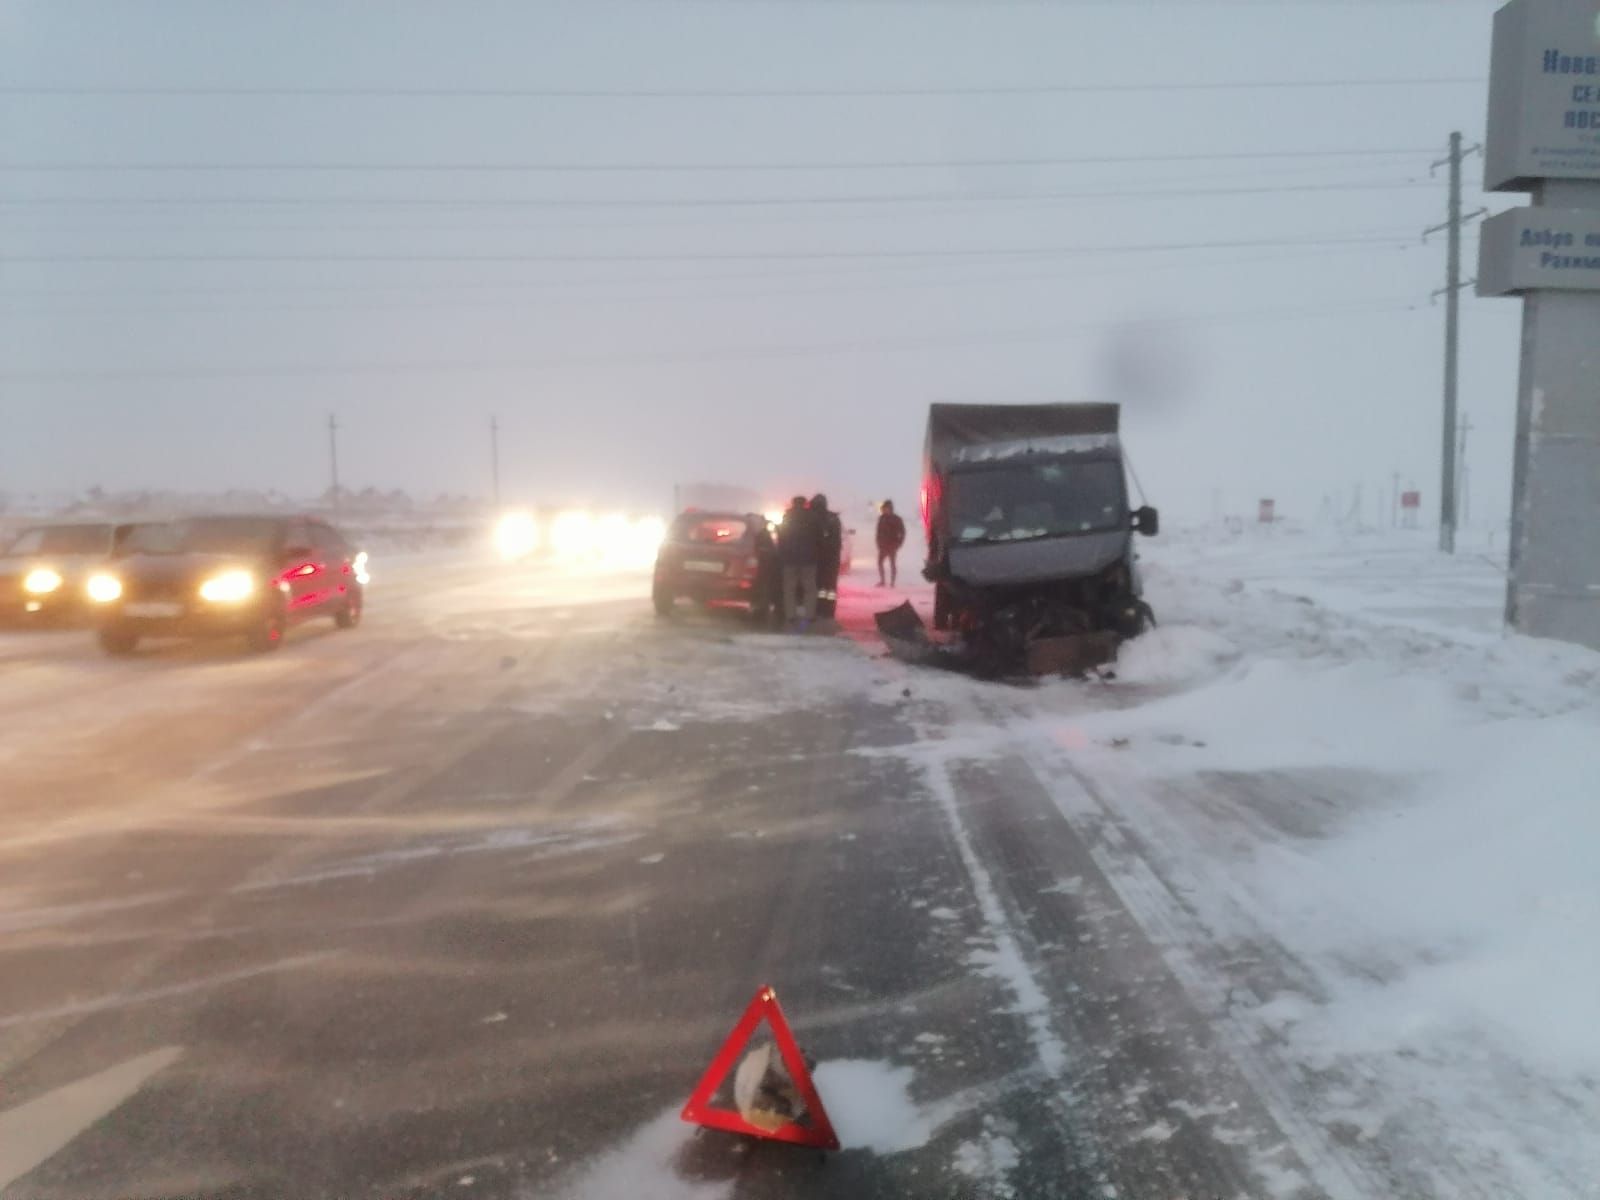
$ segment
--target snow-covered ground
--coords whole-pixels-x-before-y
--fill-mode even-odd
[[[1163,626],[1126,649],[1112,684],[1059,683],[1002,698],[949,728],[941,754],[963,760],[1018,752],[1035,764],[1065,817],[1093,840],[1097,864],[1264,1091],[1274,1115],[1314,1177],[1284,1182],[1288,1195],[1304,1182],[1335,1196],[1375,1195],[1369,1162],[1388,1158],[1422,1195],[1600,1196],[1600,653],[1508,634],[1501,629],[1502,565],[1487,551],[1442,557],[1426,532],[1318,534],[1283,527],[1178,534],[1147,545],[1148,590]],[[1327,1128],[1347,1128],[1352,1150],[1323,1144]],[[937,686],[952,698],[974,685],[952,680]]]
[[[1024,762],[1084,842],[1104,879],[1154,944],[1196,1011],[1269,1113],[1277,1135],[1246,1129],[1222,1089],[1199,1105],[1174,1104],[1145,1134],[1160,1141],[1189,1126],[1222,1144],[1246,1147],[1264,1193],[1287,1198],[1600,1196],[1600,653],[1506,633],[1502,627],[1503,564],[1486,544],[1446,558],[1426,531],[1322,532],[1279,527],[1177,532],[1142,546],[1159,629],[1125,648],[1112,680],[1007,688],[884,662],[869,616],[907,597],[926,611],[932,599],[920,583],[885,592],[858,574],[842,615],[872,667],[859,671],[832,655],[796,654],[787,669],[790,693],[815,706],[865,694],[887,705],[906,695],[918,734],[909,744],[856,750],[914,762],[962,851],[988,949],[972,952],[971,968],[1007,988],[1035,1046],[1039,1074],[1067,1086],[1077,1065],[1058,1039],[1049,979],[1002,868],[972,848],[972,802],[949,782],[974,763]],[[889,1153],[926,1144],[940,1126],[925,1107],[888,1103],[885,1086],[846,1089],[836,1121],[844,1141]],[[956,1146],[956,1167],[996,1195],[1007,1195],[1018,1153],[1003,1136]],[[710,679],[677,700],[684,721],[734,715]],[[1047,890],[1077,896],[1090,885],[1065,869]],[[647,1132],[667,1149],[678,1144],[667,1115]],[[874,1095],[871,1121],[857,1114],[854,1093]],[[747,637],[753,670],[764,657],[763,638]],[[619,1161],[630,1170],[646,1159],[624,1148]]]
[[[790,964],[797,1033],[819,1055],[818,1088],[861,1178],[970,1180],[974,1197],[1030,1196],[1063,1177],[1062,1146],[1102,1196],[1146,1200],[1128,1181],[1201,1180],[1228,1200],[1600,1197],[1600,653],[1508,635],[1500,628],[1501,568],[1488,547],[1441,557],[1428,533],[1315,533],[1282,526],[1169,534],[1141,546],[1160,629],[1125,647],[1113,679],[1006,686],[910,668],[883,656],[870,614],[927,589],[880,590],[860,571],[844,587],[846,641],[757,634],[727,614],[653,618],[645,573],[488,564],[479,552],[375,557],[371,618],[358,636],[300,634],[268,661],[193,649],[104,661],[83,632],[0,634],[0,771],[31,808],[6,841],[19,864],[47,840],[62,880],[102,878],[99,850],[59,869],[107,828],[215,820],[232,836],[249,786],[277,790],[291,755],[302,781],[402,777],[462,739],[440,797],[437,810],[400,808],[390,837],[329,845],[218,883],[226,903],[284,907],[322,887],[377,888],[422,865],[475,888],[498,915],[500,855],[613,861],[580,877],[651,897],[635,914],[694,956],[697,873],[673,877],[707,845],[690,837],[714,754],[758,767],[706,817],[720,863],[763,852],[758,881],[783,896],[833,887],[887,933],[862,941],[915,975],[887,977],[848,955]],[[648,1107],[552,1162],[541,1195],[726,1197],[744,1190],[729,1175],[684,1173],[689,1134],[676,1111],[720,1028],[695,995],[662,1084]],[[170,726],[229,721],[198,783],[111,790],[81,766],[117,749],[130,711],[160,712]],[[64,968],[54,990],[6,1017],[18,1031],[104,1002],[136,1008],[162,992],[94,986]],[[92,916],[117,895],[47,893],[43,876],[4,895],[13,934]],[[263,734],[257,717],[312,665],[340,676],[339,731],[316,706]],[[145,880],[124,907],[189,903],[189,854],[165,891]],[[274,931],[262,969],[315,965],[328,945],[281,942]],[[632,908],[608,892],[574,892],[570,920]],[[132,761],[185,773],[188,750],[176,740]],[[320,822],[351,814],[319,792],[314,819],[297,806],[274,818]],[[477,728],[516,733],[476,759]],[[777,1172],[751,1183],[750,1194],[790,1194]],[[470,1018],[508,1030],[507,1005]],[[613,985],[598,974],[572,983],[584,992]],[[207,781],[235,769],[237,794]],[[794,734],[812,719],[827,737]]]

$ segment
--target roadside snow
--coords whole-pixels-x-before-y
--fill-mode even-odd
[[[1269,1087],[1273,1116],[1320,1189],[1333,1196],[1591,1196],[1600,1166],[1600,653],[1507,633],[1502,627],[1503,564],[1487,545],[1440,556],[1427,532],[1338,533],[1276,528],[1178,533],[1144,547],[1148,594],[1163,625],[1124,647],[1112,681],[1004,689],[919,671],[908,674],[918,702],[948,703],[953,721],[926,725],[913,745],[858,750],[920,765],[957,838],[992,945],[971,955],[972,964],[1011,983],[1045,1063],[1065,1061],[1036,978],[963,833],[963,799],[942,769],[955,761],[1025,760],[1234,1056]],[[1251,1163],[1268,1190],[1296,1195],[1306,1179],[1270,1146],[1255,1147]],[[1174,1132],[1158,1120],[1144,1134],[1154,1143]],[[960,1161],[983,1162],[983,1147],[969,1143]],[[1073,893],[1076,878],[1045,889]]]
[[[682,1178],[674,1163],[695,1132],[680,1119],[676,1108],[664,1112],[643,1126],[621,1144],[587,1165],[577,1176],[555,1194],[562,1200],[617,1200],[622,1197],[649,1197],[653,1200],[716,1200],[733,1192],[733,1181],[703,1181]]]
[[[1162,625],[1124,646],[1119,654],[1115,669],[1117,677],[1125,683],[1160,684],[1183,684],[1214,675],[1220,667],[1240,657],[1241,651],[1234,643],[1212,631],[1195,626],[1172,626]]]
[[[912,1101],[909,1091],[913,1075],[912,1069],[870,1060],[837,1060],[820,1062],[813,1073],[814,1082],[844,1150],[859,1148],[882,1154],[898,1153],[923,1147],[934,1133],[934,1121]]]
[[[1600,1176],[1600,851],[1600,653],[1505,633],[1500,626],[1501,569],[1489,553],[1437,554],[1426,534],[1329,535],[1278,529],[1229,536],[1210,531],[1175,538],[1151,554],[1151,599],[1167,626],[1126,649],[1118,674],[1133,693],[1110,705],[1066,701],[1021,712],[1010,736],[1076,769],[1100,801],[1093,813],[1063,801],[1069,819],[1118,822],[1137,842],[1164,886],[1153,893],[1125,862],[1098,855],[1105,871],[1187,939],[1167,951],[1208,1008],[1221,1002],[1267,1040],[1236,1046],[1276,1076],[1296,1064],[1312,1084],[1295,1105],[1328,1131],[1322,1149],[1348,1138],[1385,1145],[1378,1153],[1422,1195],[1457,1195],[1469,1176],[1497,1196],[1578,1196]],[[1241,979],[1218,971],[1210,945],[1254,959],[1265,953],[1287,964],[1281,990],[1254,998]]]

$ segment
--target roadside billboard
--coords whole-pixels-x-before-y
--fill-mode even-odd
[[[1513,0],[1495,14],[1491,62],[1490,102],[1484,152],[1486,191],[1530,191],[1538,180],[1600,180],[1600,5],[1589,0]]]

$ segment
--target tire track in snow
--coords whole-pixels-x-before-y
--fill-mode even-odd
[[[1014,1011],[1023,1018],[1038,1061],[1049,1076],[1058,1079],[1064,1074],[1069,1063],[1065,1045],[1050,1023],[1050,1000],[1036,969],[1024,955],[1011,917],[1006,911],[988,869],[979,858],[962,812],[948,762],[941,760],[923,764],[923,776],[946,821],[994,949],[987,971],[1006,983],[1017,1001]],[[926,725],[916,724],[915,728],[919,744],[932,745],[935,737]]]

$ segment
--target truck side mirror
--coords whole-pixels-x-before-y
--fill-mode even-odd
[[[1148,536],[1156,536],[1159,531],[1159,517],[1158,510],[1151,506],[1142,506],[1133,513],[1132,528],[1141,535]]]

